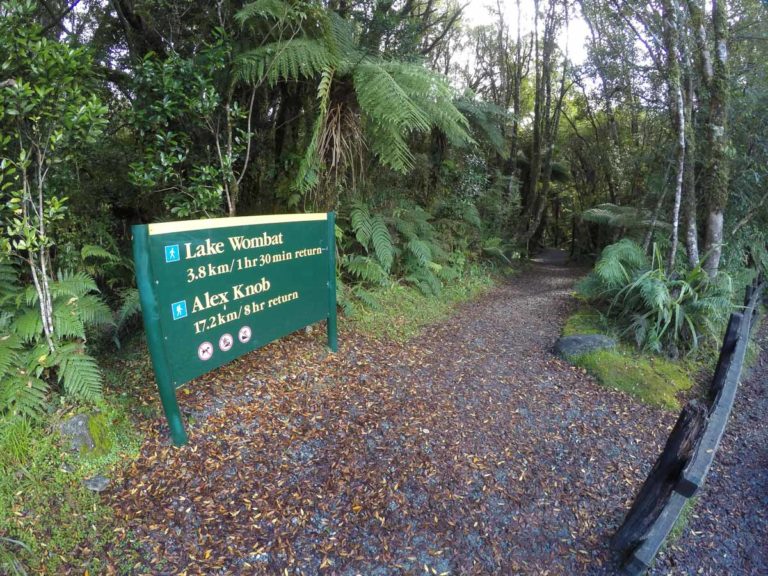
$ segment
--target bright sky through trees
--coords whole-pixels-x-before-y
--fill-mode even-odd
[[[586,43],[589,36],[589,29],[586,23],[582,18],[578,6],[572,6],[567,27],[560,33],[558,42],[561,49],[567,52],[573,64],[581,64],[585,61],[587,52]],[[490,24],[497,19],[495,15],[497,4],[496,0],[470,0],[464,11],[464,23],[473,26]],[[532,30],[534,22],[534,5],[533,0],[520,0],[521,24],[521,31],[524,36]],[[518,18],[516,0],[498,0],[504,12],[505,21],[513,33],[516,31]]]

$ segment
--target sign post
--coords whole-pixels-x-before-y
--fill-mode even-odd
[[[133,226],[135,270],[147,340],[161,400],[174,444],[183,446],[188,440],[176,397],[176,389],[188,381],[289,333],[321,320],[327,320],[328,347],[337,352],[335,261],[335,219],[333,213],[309,214],[226,218]]]

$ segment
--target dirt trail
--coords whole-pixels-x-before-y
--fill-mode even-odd
[[[378,576],[408,574],[613,574],[605,544],[659,451],[676,415],[642,406],[625,395],[600,388],[587,376],[555,358],[550,352],[572,303],[569,292],[580,271],[563,266],[559,255],[549,252],[522,274],[458,310],[452,318],[429,329],[405,346],[365,339],[353,333],[341,334],[339,355],[326,356],[322,333],[301,333],[274,343],[192,384],[179,399],[192,418],[189,447],[169,448],[161,418],[146,421],[148,439],[138,460],[109,496],[118,516],[142,547],[143,562],[131,570],[137,574],[329,574]]]

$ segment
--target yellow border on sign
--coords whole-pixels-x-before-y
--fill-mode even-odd
[[[328,218],[327,213],[308,213],[302,214],[265,215],[225,218],[221,218],[148,224],[148,232],[149,236],[206,229],[213,229],[249,225],[281,223],[315,221],[324,221]]]

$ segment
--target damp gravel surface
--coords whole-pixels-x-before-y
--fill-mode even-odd
[[[554,357],[551,350],[573,305],[572,285],[585,270],[566,267],[556,253],[549,253],[525,270],[404,345],[367,338],[347,329],[341,333],[339,354],[327,354],[322,330],[300,331],[211,373],[179,390],[179,401],[188,419],[190,443],[181,449],[170,446],[162,417],[147,417],[140,423],[147,436],[140,455],[104,493],[121,526],[116,539],[132,539],[142,550],[140,563],[120,566],[118,547],[101,559],[110,572],[133,574],[308,574],[387,576],[414,574],[614,574],[616,569],[606,545],[663,445],[677,415],[645,406],[621,393],[600,388],[587,374]],[[720,565],[727,574],[730,566],[745,567],[765,550],[765,476],[756,476],[759,465],[765,474],[765,433],[749,435],[760,423],[751,420],[749,403],[741,402],[726,441],[725,460],[718,462],[690,529],[662,561],[678,571]],[[72,564],[72,574],[88,559],[87,549],[79,549]],[[750,458],[755,460],[751,476],[738,470]],[[732,503],[743,497],[753,499],[745,506]],[[732,553],[730,564],[719,558]],[[148,385],[147,400],[155,395]]]

